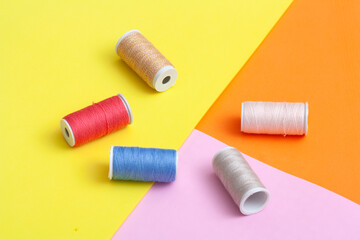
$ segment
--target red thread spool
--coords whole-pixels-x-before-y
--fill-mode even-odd
[[[61,121],[61,128],[64,138],[71,147],[75,146],[79,146],[92,140],[99,138],[126,126],[132,123],[132,113],[129,105],[125,98],[122,94],[118,94],[118,95],[104,100],[77,111],[66,116]]]

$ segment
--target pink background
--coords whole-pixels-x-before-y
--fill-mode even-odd
[[[150,237],[157,239],[360,239],[360,206],[336,194],[316,185],[283,172],[260,162],[250,157],[244,156],[271,193],[270,202],[262,212],[249,216],[243,216],[214,173],[211,166],[211,159],[216,152],[227,145],[199,131],[194,130],[179,151],[179,162],[177,180],[169,184],[162,184],[156,183],[145,196],[116,233],[112,239],[146,239]]]

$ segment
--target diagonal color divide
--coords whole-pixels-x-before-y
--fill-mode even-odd
[[[0,116],[2,116],[0,154],[0,239],[34,238],[39,239],[109,239],[149,188],[151,184],[128,182],[109,182],[107,174],[110,145],[174,148],[178,149],[210,106],[254,51],[290,4],[291,0],[192,1],[188,0],[174,3],[169,1],[54,1],[35,0],[27,2],[16,0],[0,2],[0,27],[3,33],[0,39]],[[74,149],[68,147],[60,134],[59,121],[63,116],[88,105],[119,93],[125,94],[134,114],[134,124],[106,137]],[[135,28],[139,29],[175,66],[179,73],[178,83],[168,91],[160,94],[153,91],[120,60],[114,52],[115,43],[124,32]]]
[[[360,80],[360,4],[356,1],[333,1],[329,2],[305,0],[294,2],[255,53],[209,110],[197,126],[197,129],[226,143],[240,148],[253,157],[281,170],[319,185],[353,201],[360,204],[360,164],[358,151],[360,140]],[[307,137],[288,137],[245,134],[240,134],[241,101],[270,101],[309,102],[309,130]]]
[[[270,192],[271,196],[270,202],[262,212],[249,216],[243,216],[216,176],[211,165],[211,159],[216,152],[227,145],[197,130],[194,130],[179,151],[179,166],[177,180],[170,184],[164,184],[156,183],[149,191],[113,237],[113,240],[124,239],[145,239],[150,236],[156,239],[245,239],[253,240],[258,239],[308,239],[357,239],[360,235],[360,206],[336,194],[316,185],[283,172],[260,162],[246,155],[246,159]]]

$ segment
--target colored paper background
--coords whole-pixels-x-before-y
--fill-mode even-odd
[[[360,204],[360,162],[357,150],[360,145],[360,80],[360,4],[355,1],[318,1],[304,0],[294,2],[255,53],[207,113],[196,128],[230,145],[237,147],[255,158],[276,168],[324,187]],[[306,137],[255,135],[240,133],[241,102],[250,100],[257,101],[272,101],[309,102],[309,131]]]
[[[175,148],[179,148],[199,120],[259,44],[289,5],[291,0],[265,1],[183,1],[174,3],[167,1],[21,1],[15,0],[0,2],[0,27],[2,34],[0,41],[0,115],[2,119],[0,127],[1,136],[0,189],[0,239],[34,238],[39,239],[103,239],[110,238],[122,222],[149,188],[151,184],[126,182],[111,182],[107,179],[108,159],[110,144]],[[126,95],[134,114],[134,124],[109,136],[74,149],[68,147],[60,133],[59,122],[63,116],[88,105],[119,93]],[[179,76],[177,84],[169,91],[159,94],[150,88],[115,55],[114,46],[121,34],[133,28],[139,29],[178,68]]]
[[[179,160],[177,180],[170,184],[157,183],[153,186],[120,228],[112,240],[123,239],[146,239],[150,236],[155,239],[266,239],[270,240],[277,239],[357,239],[360,235],[360,207],[355,203],[323,188],[278,170],[247,156],[245,158],[271,193],[270,201],[264,210],[256,214],[249,216],[242,215],[212,169],[211,162],[213,155],[219,150],[225,147],[225,144],[199,131],[194,130],[179,151]]]

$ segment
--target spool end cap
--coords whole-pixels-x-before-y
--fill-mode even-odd
[[[63,118],[62,120],[61,118],[60,124],[61,130],[64,137],[69,146],[73,147],[75,144],[75,138],[73,132],[69,123]]]
[[[242,214],[247,215],[249,215],[257,213],[264,209],[268,202],[270,198],[270,193],[267,189],[260,187],[255,188],[251,189],[245,193],[241,199],[239,207]]]
[[[167,90],[174,85],[175,85],[178,74],[177,70],[172,66],[170,65],[166,65],[168,66],[165,66],[158,71],[154,77],[153,82],[152,84],[156,91],[161,92],[163,92]]]

